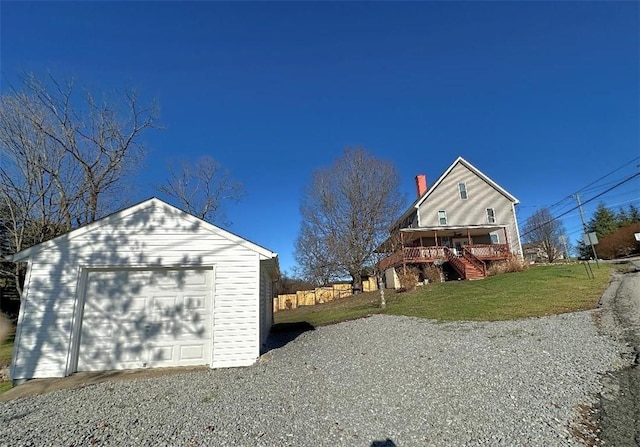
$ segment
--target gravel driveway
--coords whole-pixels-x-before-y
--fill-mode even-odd
[[[563,446],[580,445],[577,437],[591,436],[583,425],[600,390],[600,374],[624,366],[621,354],[628,348],[608,335],[601,335],[596,327],[599,310],[517,321],[489,323],[440,323],[412,318],[381,315],[308,331],[286,345],[271,351],[265,360],[249,368],[212,370],[151,379],[101,384],[0,403],[0,445],[152,445],[193,446],[197,445],[262,446]]]

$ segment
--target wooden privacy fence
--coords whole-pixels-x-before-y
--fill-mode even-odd
[[[319,287],[313,290],[299,291],[293,294],[287,294],[279,295],[273,299],[273,311],[276,312],[280,310],[293,309],[302,306],[311,306],[317,304],[329,302],[338,299],[344,298],[352,295],[352,288],[350,284],[335,284],[331,286]],[[363,280],[363,291],[366,292],[378,290],[374,276]]]

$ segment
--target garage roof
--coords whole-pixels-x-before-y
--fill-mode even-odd
[[[163,209],[167,211],[179,214],[186,221],[198,224],[204,229],[245,247],[259,254],[262,260],[277,258],[277,253],[271,251],[266,248],[207,222],[175,207],[155,197],[153,197],[142,202],[111,214],[102,218],[52,239],[33,246],[23,250],[13,255],[4,256],[6,260],[17,262],[26,260],[35,254],[56,246],[63,241],[71,240],[79,236],[105,225],[112,224],[126,217],[141,211],[154,207]]]

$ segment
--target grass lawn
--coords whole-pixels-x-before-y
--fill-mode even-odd
[[[12,358],[13,345],[15,334],[15,328],[14,328],[7,339],[0,344],[0,368],[10,365]],[[11,381],[0,381],[0,394],[13,387]]]
[[[609,265],[592,266],[596,279],[588,279],[584,264],[533,267],[521,272],[498,275],[481,280],[449,282],[422,286],[411,292],[398,293],[389,290],[385,291],[387,305],[386,314],[403,315],[447,321],[460,320],[488,321],[507,320],[570,312],[595,308],[609,281],[611,269]],[[275,323],[286,323],[305,322],[315,326],[329,324],[383,312],[379,307],[379,292],[370,292],[332,302],[314,306],[307,306],[275,313]]]

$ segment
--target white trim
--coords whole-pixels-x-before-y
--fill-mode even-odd
[[[76,297],[68,346],[67,347],[67,362],[64,375],[68,376],[77,371],[80,342],[80,338],[83,316],[84,305],[86,297],[86,288],[88,273],[88,268],[83,266],[78,266],[78,279],[76,283]]]
[[[415,228],[403,228],[398,231],[407,233],[414,232],[439,231],[444,230],[461,230],[471,229],[469,230],[480,229],[496,231],[509,226],[510,225],[501,224],[503,225],[497,224],[492,225],[486,224],[479,225],[462,225],[440,226],[435,226]]]
[[[414,206],[417,209],[438,186],[442,182],[458,163],[461,163],[474,173],[481,178],[514,203],[519,203],[519,201],[478,169],[460,156],[452,163],[452,164],[438,179],[426,193],[418,200]]]
[[[515,207],[516,203],[512,203],[512,211],[514,222],[514,226],[516,234],[518,245],[518,254],[522,259],[523,253],[521,239],[517,218]]]
[[[212,275],[212,281],[210,293],[211,293],[211,349],[210,362],[209,367],[213,369],[214,357],[215,335],[215,327],[216,305],[216,264],[211,265]]]
[[[137,212],[150,208],[162,208],[167,211],[175,213],[189,222],[202,226],[202,228],[258,253],[266,259],[277,257],[277,254],[261,246],[223,229],[209,223],[181,210],[155,197],[119,211],[45,242],[36,245],[23,250],[13,255],[6,256],[5,259],[16,262],[28,258],[41,251],[57,246],[60,242],[70,240],[85,234],[102,226],[114,223]]]
[[[261,298],[261,272],[260,259],[258,256],[256,260],[257,274],[255,279],[254,277],[254,282],[257,286],[257,299],[255,299],[257,306],[256,312],[257,318],[257,342],[256,340],[257,351],[255,354],[256,361],[260,355],[261,342],[262,328],[262,321],[260,308]]]
[[[10,378],[12,381],[16,381],[15,370],[17,364],[22,332],[24,325],[23,321],[25,317],[27,304],[28,304],[28,293],[31,282],[31,276],[32,264],[30,261],[27,266],[27,270],[25,276],[24,284],[22,292],[19,312],[12,355],[12,361],[10,367]],[[25,379],[29,379],[32,377],[21,377],[16,380]]]

